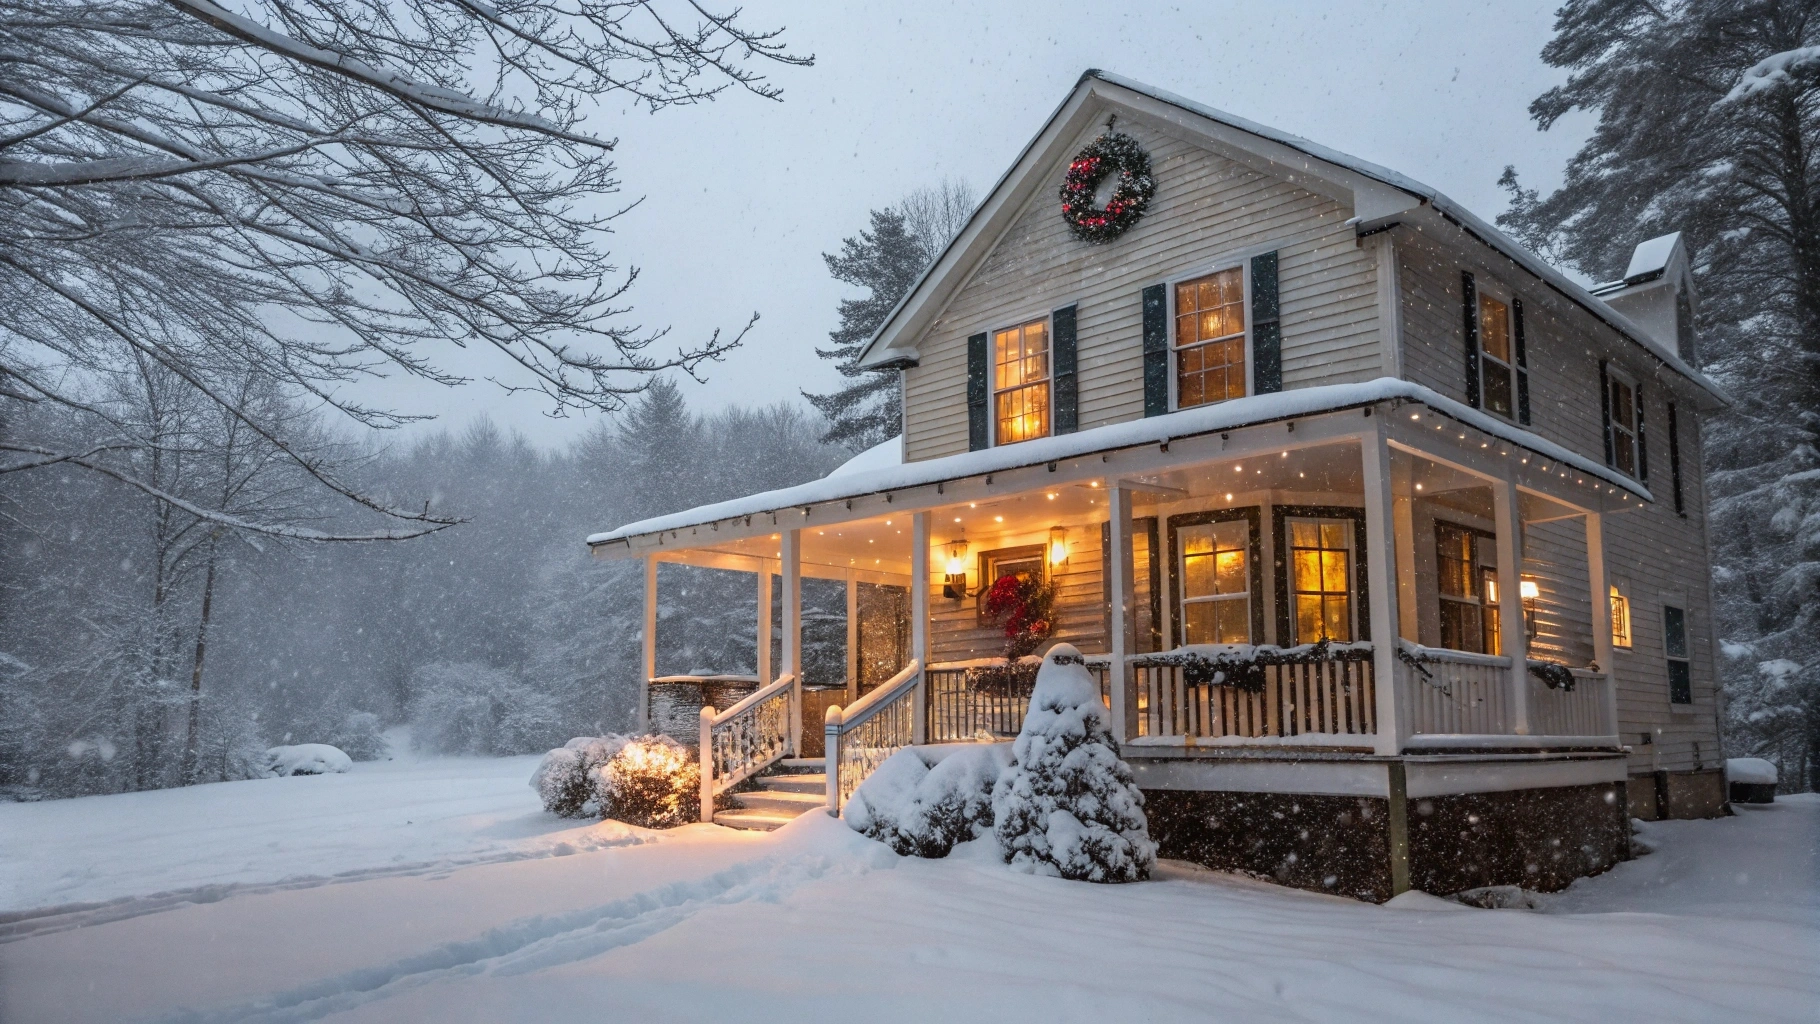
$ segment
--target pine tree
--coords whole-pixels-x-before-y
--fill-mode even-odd
[[[923,270],[923,247],[906,227],[904,215],[894,210],[871,210],[871,229],[844,240],[841,254],[823,254],[831,274],[838,281],[869,290],[865,298],[840,300],[839,308],[840,326],[830,333],[831,348],[816,348],[817,356],[834,362],[847,383],[831,394],[802,393],[831,423],[822,441],[860,451],[896,436],[901,430],[900,372],[862,369],[857,363],[863,348]]]
[[[1522,187],[1513,168],[1502,178],[1514,201],[1500,222],[1538,250],[1601,280],[1618,276],[1635,241],[1679,229],[1694,255],[1703,368],[1735,399],[1732,408],[1712,418],[1705,433],[1718,620],[1734,690],[1727,742],[1733,753],[1766,755],[1783,763],[1785,784],[1808,789],[1820,778],[1790,779],[1820,762],[1820,262],[1820,49],[1820,3],[1813,0],[1716,0],[1666,5],[1620,0],[1573,0],[1562,7],[1542,59],[1571,73],[1567,82],[1539,97],[1529,109],[1543,130],[1574,109],[1598,112],[1598,128],[1569,163],[1563,187],[1546,197]],[[1763,713],[1763,688],[1751,683],[1757,665],[1774,666],[1776,714]]]

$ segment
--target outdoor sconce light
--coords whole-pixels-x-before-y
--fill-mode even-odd
[[[1532,639],[1538,635],[1539,629],[1536,613],[1536,603],[1539,598],[1539,586],[1535,581],[1523,578],[1520,582],[1520,596],[1522,600],[1524,620],[1528,637]]]
[[[1066,565],[1068,559],[1068,552],[1066,540],[1067,533],[1066,528],[1059,526],[1052,526],[1049,531],[1048,557],[1051,565],[1056,566]]]
[[[946,567],[946,576],[943,591],[944,599],[957,600],[965,596],[967,582],[966,559],[968,544],[964,538],[957,538],[947,544],[948,557]]]

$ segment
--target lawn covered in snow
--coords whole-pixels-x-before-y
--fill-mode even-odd
[[[999,864],[989,843],[962,844],[947,860],[905,859],[816,812],[769,836],[698,825],[657,834],[611,823],[583,826],[542,814],[527,783],[534,758],[357,764],[351,774],[266,780],[0,808],[0,1021],[799,1021],[1353,1021],[1814,1021],[1820,988],[1820,797],[1802,795],[1715,821],[1647,824],[1643,835],[1658,851],[1541,901],[1541,910],[1477,910],[1419,896],[1385,908],[1166,863],[1153,882],[1104,886],[1017,874]]]

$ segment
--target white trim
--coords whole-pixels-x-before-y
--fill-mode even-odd
[[[1626,759],[1620,756],[1609,757],[1542,760],[1478,761],[1434,761],[1411,757],[1406,764],[1407,796],[1412,799],[1471,793],[1502,792],[1612,783],[1621,784],[1626,780]],[[1621,790],[1616,799],[1626,799]]]
[[[1026,327],[1039,321],[1044,322],[1047,351],[1046,359],[1047,373],[1045,381],[1048,392],[1046,433],[1017,442],[1007,442],[1006,445],[1025,443],[1032,440],[1055,436],[1055,336],[1052,310],[1037,316],[1015,320],[1004,326],[986,328],[987,348],[986,372],[987,378],[987,448],[1001,447],[997,434],[998,424],[996,397],[1001,393],[996,384],[996,339],[999,332]],[[1031,386],[1027,384],[1018,388]]]
[[[1134,748],[1127,752],[1134,779],[1141,788],[1182,791],[1243,792],[1387,798],[1389,793],[1388,766],[1383,762],[1357,761],[1297,761],[1218,759],[1146,759]]]

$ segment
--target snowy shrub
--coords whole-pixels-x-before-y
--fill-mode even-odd
[[[353,763],[347,754],[334,746],[323,744],[301,744],[268,748],[266,755],[266,775],[278,777],[346,773]]]
[[[642,736],[625,742],[604,764],[594,770],[597,798],[602,815],[648,828],[669,828],[700,820],[700,770],[690,750],[667,736]]]
[[[553,697],[531,687],[512,672],[472,662],[436,662],[421,667],[414,673],[409,715],[414,745],[431,753],[491,756],[524,753],[547,747],[561,738],[561,713]]]
[[[595,772],[630,740],[626,736],[611,735],[602,737],[579,737],[571,739],[563,747],[550,750],[539,764],[529,783],[538,792],[545,810],[563,817],[584,817],[592,810],[598,813],[600,805],[597,798]]]
[[[999,780],[993,795],[996,834],[1006,861],[1020,871],[1098,882],[1136,881],[1145,878],[1154,865],[1156,847],[1148,835],[1142,797],[1108,727],[1098,685],[1074,646],[1059,643],[1047,653],[1039,670],[1029,712],[1013,748],[1013,762]]]
[[[991,833],[993,825],[992,793],[997,780],[1009,765],[1010,752],[1008,744],[984,744],[950,752],[932,767],[926,767],[919,752],[909,747],[892,755],[860,785],[843,810],[842,816],[853,829],[887,844],[900,855],[938,858],[947,856],[955,845]]]
[[[342,750],[354,761],[375,761],[385,757],[388,748],[378,716],[369,712],[353,712],[346,716],[341,725],[329,735],[330,744]]]

